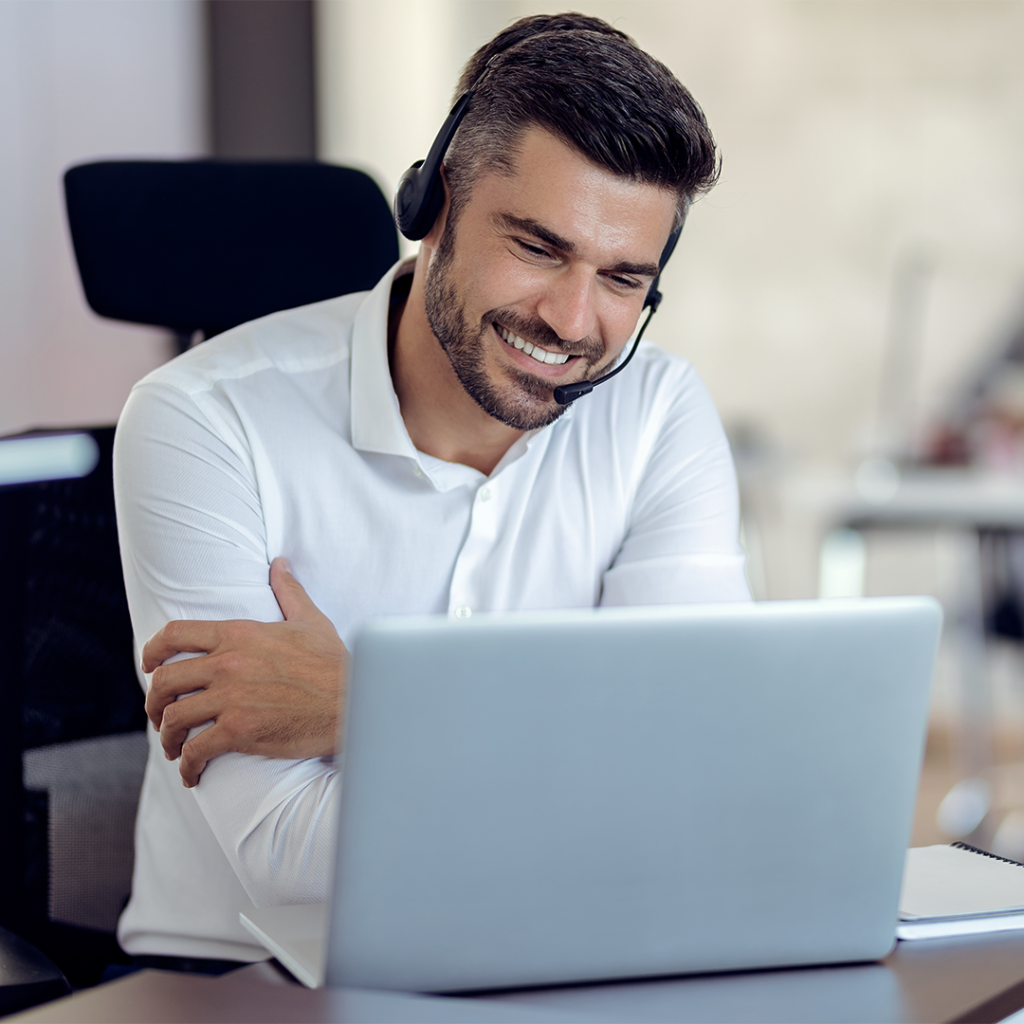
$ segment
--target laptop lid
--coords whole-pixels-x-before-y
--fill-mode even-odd
[[[453,991],[879,958],[893,946],[902,868],[912,822],[941,610],[931,598],[526,613],[457,621],[435,618],[377,620],[363,627],[354,643],[346,725],[336,880],[328,936],[327,985],[422,991]]]

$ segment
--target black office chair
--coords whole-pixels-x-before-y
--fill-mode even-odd
[[[76,256],[88,304],[100,315],[126,321],[171,328],[185,349],[199,330],[207,337],[265,314],[372,287],[398,258],[397,234],[389,206],[375,182],[362,171],[319,163],[202,161],[101,161],[71,168],[65,175],[67,211]]]
[[[92,429],[101,460],[89,478],[0,490],[0,536],[7,559],[0,597],[0,650],[14,652],[2,677],[0,723],[0,924],[40,947],[77,986],[95,983],[104,965],[124,959],[113,934],[116,920],[130,889],[134,816],[146,753],[145,722],[123,586],[112,497],[111,458],[114,427]],[[172,329],[180,348],[267,313],[372,287],[398,257],[397,234],[387,202],[372,179],[358,170],[311,163],[116,161],[74,166],[65,176],[68,217],[87,302],[101,316]],[[7,991],[15,999],[58,995],[56,979],[51,987]],[[3,965],[9,952],[0,931],[0,1007],[5,1006]]]

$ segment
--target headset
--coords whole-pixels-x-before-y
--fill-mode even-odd
[[[430,231],[444,203],[444,188],[441,170],[443,159],[458,128],[468,111],[476,86],[489,69],[489,62],[471,89],[467,90],[456,102],[433,142],[426,158],[415,162],[401,177],[394,199],[394,217],[400,231],[408,240],[419,241]],[[685,219],[685,211],[679,223],[670,236],[659,259],[659,274],[652,283],[644,300],[644,307],[648,313],[626,358],[607,374],[594,381],[583,381],[557,386],[552,394],[559,405],[567,406],[622,371],[632,358],[652,317],[663,297],[658,288],[661,273],[678,242]]]

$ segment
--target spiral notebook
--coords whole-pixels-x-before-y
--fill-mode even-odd
[[[994,855],[963,843],[955,843],[950,846],[940,845],[908,849],[900,901],[900,920],[896,930],[899,939],[926,939],[1009,930],[1024,929],[1024,864]]]

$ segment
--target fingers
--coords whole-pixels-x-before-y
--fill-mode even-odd
[[[246,725],[249,720],[244,713],[238,714],[237,709],[229,708],[222,713],[217,709],[211,707],[209,717],[216,717],[216,721],[211,722],[209,726],[186,740],[188,730],[196,726],[189,725],[183,732],[174,727],[175,731],[185,742],[179,744],[180,755],[179,772],[184,786],[189,789],[195,786],[209,761],[222,754],[235,751],[249,752],[253,745],[253,730]],[[187,721],[192,722],[200,714],[191,714]],[[181,701],[176,707],[191,701]]]
[[[279,556],[271,562],[270,583],[285,620],[321,618],[322,614],[307,594],[305,590],[292,573],[288,560]]]
[[[154,669],[145,701],[145,708],[147,715],[155,728],[160,729],[165,709],[181,696],[194,693],[209,684],[211,666],[204,658],[191,658],[168,665],[158,666]]]
[[[151,673],[166,660],[179,653],[204,653],[214,650],[220,642],[227,622],[213,621],[177,620],[168,623],[150,638],[144,646],[142,654],[142,668],[144,673]]]
[[[180,756],[190,730],[204,725],[217,717],[223,706],[205,691],[199,691],[183,700],[172,702],[164,711],[159,729],[161,746],[167,759],[173,760]]]
[[[209,760],[230,750],[230,745],[224,740],[223,731],[214,725],[199,733],[187,742],[182,749],[179,770],[183,785],[187,788],[193,788],[197,783]]]

